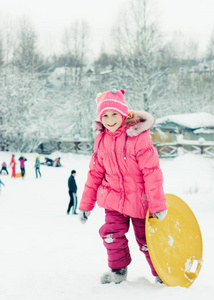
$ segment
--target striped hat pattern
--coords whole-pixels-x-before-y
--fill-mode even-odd
[[[125,102],[124,95],[125,94],[124,90],[119,90],[114,89],[100,93],[97,94],[96,102],[97,104],[97,113],[100,120],[102,123],[102,115],[107,111],[116,111],[120,113],[121,115],[126,117],[128,114],[128,107]]]

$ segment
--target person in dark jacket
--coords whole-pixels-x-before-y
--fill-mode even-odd
[[[54,162],[55,161],[47,157],[45,157],[45,163],[44,164],[48,166],[53,166]]]
[[[76,173],[76,171],[72,169],[71,174],[68,180],[68,185],[70,200],[67,211],[67,214],[69,214],[72,206],[72,214],[76,215],[77,201],[77,187],[75,179]]]
[[[1,174],[3,170],[4,171],[8,174],[6,175],[9,175],[7,168],[7,166],[6,162],[3,162],[2,165],[2,167],[0,171],[0,175]]]

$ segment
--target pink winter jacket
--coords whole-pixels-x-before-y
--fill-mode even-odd
[[[154,123],[154,118],[148,112],[137,112],[140,118],[140,122],[132,126],[125,125],[113,133],[103,127],[102,123],[96,121],[96,129],[101,132],[95,137],[94,150],[90,163],[88,175],[79,208],[81,210],[90,211],[94,208],[96,201],[100,207],[111,210],[114,210],[131,217],[140,218],[145,218],[148,207],[151,214],[167,209],[166,204],[166,199],[162,188],[163,178],[159,165],[159,159],[157,151],[153,146],[150,136],[150,129]]]

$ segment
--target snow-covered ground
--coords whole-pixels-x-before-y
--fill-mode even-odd
[[[144,256],[138,249],[131,226],[128,235],[130,248],[133,260],[129,268],[127,281],[117,285],[113,284],[105,285],[100,285],[100,275],[108,270],[106,252],[99,237],[98,230],[104,221],[104,213],[102,209],[96,207],[85,225],[81,224],[77,216],[66,214],[69,198],[67,188],[67,180],[72,169],[77,170],[78,197],[81,197],[88,170],[89,156],[70,154],[60,154],[63,168],[54,168],[41,166],[42,178],[35,179],[34,168],[35,154],[26,154],[26,179],[19,178],[13,179],[9,176],[1,175],[1,179],[5,184],[1,191],[0,200],[0,300],[56,300],[85,299],[89,300],[104,299],[156,299],[160,300],[173,299],[207,299],[213,299],[214,291],[213,277],[214,263],[213,255],[214,243],[214,160],[192,155],[187,155],[172,159],[161,160],[161,165],[164,175],[164,188],[166,193],[173,193],[184,199],[196,215],[202,232],[204,251],[203,257],[204,263],[199,276],[190,288],[168,287],[159,284],[155,284]],[[0,152],[0,163],[5,161],[9,164],[12,153]],[[17,161],[21,153],[16,153]],[[52,156],[58,156],[58,152]],[[19,163],[16,170],[19,171]],[[44,157],[40,156],[42,162]]]

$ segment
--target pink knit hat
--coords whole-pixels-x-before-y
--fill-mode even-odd
[[[100,120],[102,123],[102,115],[107,111],[115,111],[119,112],[122,116],[126,117],[128,114],[128,107],[125,102],[124,95],[125,94],[124,90],[119,90],[114,89],[100,93],[97,94],[96,103],[97,101],[97,113]]]

